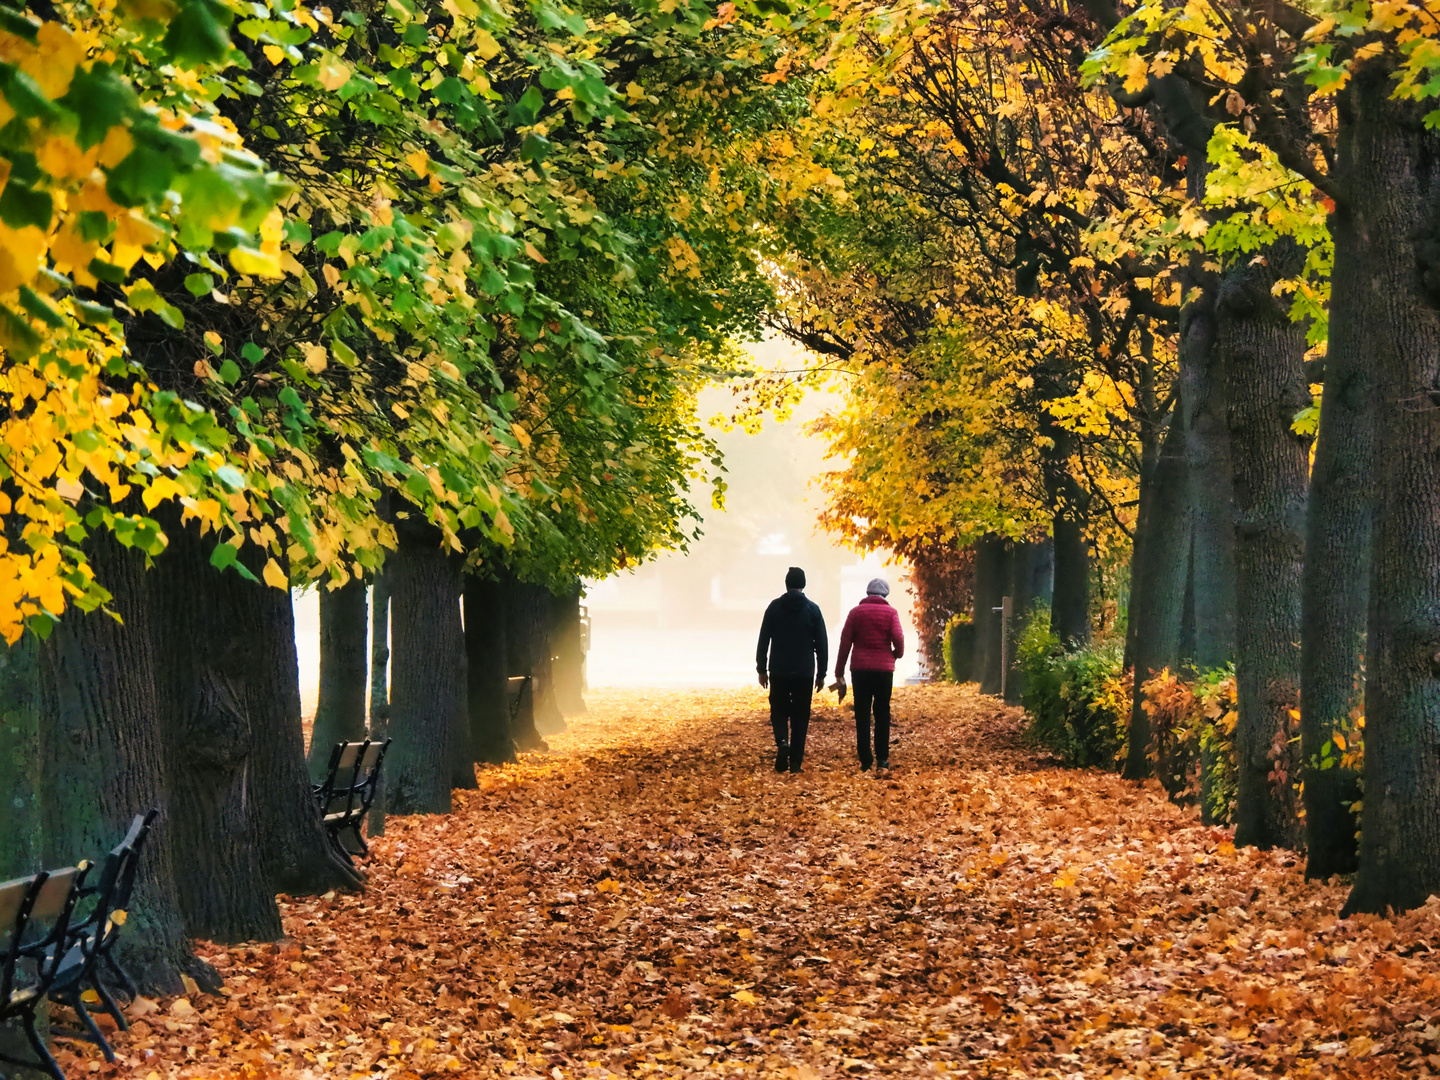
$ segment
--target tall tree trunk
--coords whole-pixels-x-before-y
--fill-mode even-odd
[[[392,612],[392,746],[386,761],[388,810],[393,814],[450,813],[455,757],[452,742],[465,714],[465,665],[463,632],[460,619],[461,567],[459,557],[443,549],[438,529],[404,522],[398,530],[400,548],[389,559]]]
[[[1309,492],[1302,605],[1301,746],[1306,821],[1307,877],[1322,878],[1357,870],[1357,820],[1349,805],[1361,800],[1358,771],[1341,768],[1333,746],[1330,768],[1317,768],[1324,746],[1363,712],[1365,643],[1371,580],[1371,556],[1376,512],[1374,403],[1370,341],[1364,307],[1375,303],[1368,262],[1367,213],[1345,197],[1329,220],[1336,255],[1331,280],[1329,339],[1323,372],[1323,393]],[[1355,163],[1357,128],[1349,93],[1340,97],[1340,160]]]
[[[1183,311],[1179,365],[1181,388],[1179,416],[1183,425],[1191,520],[1190,619],[1186,647],[1181,656],[1197,673],[1226,665],[1235,658],[1236,623],[1235,513],[1230,435],[1227,423],[1227,396],[1217,329],[1216,288],[1207,281]],[[1191,278],[1204,280],[1198,270]]]
[[[516,717],[512,725],[512,736],[518,752],[548,749],[538,730],[536,708],[540,643],[537,627],[542,616],[536,587],[519,581],[511,574],[504,579],[506,592],[507,658],[510,676],[531,676],[531,684],[521,697]]]
[[[322,823],[305,761],[293,606],[289,589],[255,585],[236,594],[245,604],[235,610],[239,621],[229,630],[248,639],[245,652],[251,666],[243,682],[244,704],[252,734],[251,764],[247,780],[262,867],[274,891],[294,895],[318,895],[334,889],[358,889],[365,878],[335,848]],[[253,571],[259,576],[267,557],[255,550]]]
[[[581,605],[582,588],[578,580],[567,590],[552,599],[553,650],[555,654],[554,667],[554,680],[557,703],[563,715],[579,715],[588,711],[583,695],[585,653],[582,640]]]
[[[12,646],[0,642],[0,881],[36,873],[42,867],[39,744],[41,721],[40,643],[29,631]]]
[[[388,569],[382,568],[374,574],[371,603],[373,615],[371,638],[369,739],[382,743],[389,736],[390,706],[388,684],[389,644],[390,578]],[[368,832],[371,837],[383,835],[386,815],[386,773],[390,766],[384,765],[378,778],[369,816]]]
[[[364,579],[352,577],[347,583],[337,588],[320,587],[319,604],[320,640],[319,693],[307,762],[312,782],[319,783],[325,780],[335,743],[359,741],[365,737],[367,729],[365,705],[367,666],[367,587]]]
[[[507,698],[509,670],[507,639],[506,590],[503,583],[495,578],[470,575],[465,578],[463,602],[467,661],[467,693],[472,749],[477,762],[499,764],[515,761],[515,745],[511,730]]]
[[[246,707],[247,683],[259,655],[268,651],[253,638],[255,593],[269,587],[245,580],[234,568],[218,572],[209,562],[216,545],[214,534],[201,538],[196,524],[181,525],[174,511],[160,514],[170,544],[146,577],[152,604],[156,665],[156,685],[162,737],[168,750],[170,804],[167,822],[172,831],[176,889],[186,930],[192,935],[226,943],[278,939],[284,935],[273,893],[257,844],[255,809],[248,790],[248,773],[256,767],[256,734]],[[251,544],[246,563],[264,563]]]
[[[1140,779],[1150,775],[1149,747],[1151,736],[1149,720],[1143,709],[1142,684],[1157,670],[1178,665],[1191,520],[1187,510],[1187,480],[1183,426],[1172,417],[1155,460],[1153,476],[1141,476],[1139,519],[1144,535],[1137,534],[1136,547],[1143,561],[1132,564],[1131,597],[1129,611],[1134,634],[1131,646],[1134,664],[1134,690],[1126,761],[1122,771],[1127,779]]]
[[[558,734],[566,729],[566,722],[559,704],[555,680],[554,595],[546,586],[530,585],[531,596],[527,605],[528,617],[531,621],[532,653],[534,664],[534,682],[532,688],[534,699],[536,729],[543,736]]]
[[[977,541],[975,548],[973,599],[974,607],[975,647],[973,673],[981,693],[994,695],[1001,692],[1001,614],[998,610],[1006,593],[1009,566],[1007,540],[996,534],[986,534]]]
[[[1046,441],[1041,452],[1041,471],[1051,512],[1054,561],[1050,625],[1052,632],[1067,649],[1088,643],[1090,637],[1090,604],[1089,557],[1085,534],[1088,523],[1089,494],[1070,472],[1069,463],[1074,450],[1074,434],[1055,423],[1047,410],[1040,417],[1040,433]]]
[[[1293,433],[1293,416],[1310,400],[1304,372],[1305,331],[1270,293],[1274,281],[1298,271],[1299,252],[1295,244],[1287,242],[1266,249],[1267,263],[1238,266],[1227,275],[1219,297],[1220,347],[1228,397],[1228,421],[1234,471],[1238,720],[1235,735],[1237,759],[1236,844],[1297,847],[1301,837],[1294,788],[1299,758],[1289,741],[1289,714],[1299,703],[1303,539],[1309,439]]]
[[[118,956],[145,993],[183,994],[182,975],[189,974],[208,990],[218,989],[219,980],[212,968],[194,956],[186,937],[176,886],[175,836],[180,809],[167,793],[167,741],[160,722],[155,677],[157,672],[143,554],[123,548],[111,535],[99,530],[86,544],[92,568],[113,595],[111,606],[123,623],[102,612],[67,611],[41,649],[44,705],[38,756],[42,776],[43,860],[47,866],[71,865],[81,859],[97,861],[124,836],[134,815],[158,806],[163,812],[150,833],[140,863],[125,933],[118,939]]]
[[[1440,468],[1440,310],[1440,135],[1426,130],[1422,118],[1427,107],[1393,100],[1388,63],[1373,59],[1354,72],[1341,122],[1350,127],[1343,145],[1354,157],[1339,164],[1347,185],[1347,206],[1367,243],[1361,252],[1345,251],[1345,258],[1361,255],[1358,269],[1336,266],[1341,280],[1358,281],[1356,304],[1340,311],[1359,325],[1338,327],[1343,341],[1365,342],[1375,380],[1379,513],[1374,540],[1366,665],[1364,794],[1358,871],[1343,913],[1410,910],[1440,890]]]
[[[1005,700],[1012,704],[1021,703],[1024,692],[1024,675],[1017,658],[1018,644],[1036,610],[1037,603],[1049,606],[1053,598],[1054,562],[1052,541],[1048,539],[1038,542],[1022,542],[1011,545],[1009,560],[1010,575],[1007,593],[1012,598],[1012,622],[1007,653],[1009,666],[1005,681]]]

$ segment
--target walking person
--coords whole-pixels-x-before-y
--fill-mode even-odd
[[[889,770],[890,707],[895,661],[904,655],[904,635],[898,613],[886,600],[891,588],[883,578],[875,578],[868,584],[865,598],[849,612],[843,627],[836,658],[835,679],[843,689],[845,662],[851,659],[858,755],[862,770],[870,770],[873,761],[878,770]],[[871,710],[874,715],[874,753],[871,748]]]
[[[765,612],[757,646],[756,660],[760,686],[769,688],[771,719],[776,746],[775,768],[777,772],[801,773],[810,714],[812,691],[822,689],[828,656],[828,642],[823,618],[818,606],[805,596],[806,577],[802,568],[790,567],[785,577],[786,593],[770,603]]]

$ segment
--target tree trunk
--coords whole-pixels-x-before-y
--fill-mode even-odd
[[[555,597],[547,587],[540,585],[528,585],[531,595],[526,608],[531,624],[534,679],[532,690],[534,701],[536,730],[543,736],[558,734],[566,729],[566,722],[559,704],[555,679],[555,647],[553,610]]]
[[[1358,872],[1343,914],[1413,909],[1440,889],[1440,469],[1440,310],[1440,135],[1426,130],[1421,118],[1427,107],[1392,100],[1388,66],[1372,60],[1354,73],[1342,122],[1351,128],[1344,143],[1354,159],[1340,163],[1348,185],[1347,202],[1366,244],[1357,269],[1346,266],[1340,278],[1358,283],[1356,304],[1341,310],[1359,325],[1338,327],[1344,341],[1365,342],[1375,380],[1379,513],[1374,540],[1366,665],[1364,798]]]
[[[82,858],[97,862],[126,834],[134,815],[158,806],[162,813],[148,837],[139,868],[125,932],[118,941],[118,956],[144,993],[183,994],[182,975],[189,974],[210,991],[221,984],[214,970],[191,954],[176,888],[176,831],[182,810],[167,793],[167,744],[157,705],[156,664],[143,554],[125,549],[110,535],[100,530],[86,543],[92,568],[113,595],[111,606],[123,623],[100,611],[65,613],[41,649],[44,713],[39,742],[44,863],[49,866],[72,865]]]
[[[583,695],[585,653],[582,641],[581,608],[582,589],[577,581],[573,586],[552,600],[552,619],[554,650],[554,678],[557,703],[564,716],[584,714],[587,710]]]
[[[458,557],[442,548],[438,530],[402,522],[399,549],[389,560],[392,612],[392,746],[386,760],[388,810],[392,814],[450,813],[456,756],[452,744],[465,712],[465,665],[463,632],[460,619],[461,565]],[[468,737],[463,753],[468,757]]]
[[[1235,657],[1236,617],[1235,516],[1230,435],[1227,423],[1227,397],[1218,339],[1215,288],[1207,284],[1184,309],[1179,364],[1181,390],[1179,416],[1183,425],[1191,527],[1189,615],[1185,649],[1180,655],[1196,673],[1224,666]]]
[[[507,643],[506,590],[502,582],[492,577],[466,576],[464,584],[464,617],[467,660],[467,693],[472,749],[477,762],[499,764],[515,761],[515,744],[512,736],[507,699],[509,668]]]
[[[1127,779],[1141,779],[1150,775],[1149,746],[1151,736],[1148,716],[1144,713],[1142,685],[1154,671],[1178,665],[1191,521],[1187,509],[1187,480],[1183,426],[1172,418],[1154,463],[1154,475],[1141,477],[1139,519],[1144,534],[1137,532],[1136,547],[1142,561],[1133,564],[1129,611],[1134,634],[1131,644],[1134,666],[1134,691],[1126,761],[1122,771]]]
[[[388,570],[383,568],[374,575],[371,604],[373,615],[371,642],[369,738],[373,741],[382,742],[389,736],[390,707],[388,684],[390,591]],[[383,836],[386,811],[385,775],[390,766],[386,762],[378,778],[369,816],[368,833],[370,837]]]
[[[1047,539],[1039,542],[1022,542],[1011,545],[1009,560],[1009,584],[1006,592],[1012,598],[1012,621],[1008,651],[1009,667],[1005,681],[1005,700],[1012,704],[1021,703],[1024,691],[1024,675],[1017,658],[1018,644],[1031,618],[1035,616],[1037,603],[1049,606],[1053,597],[1054,559],[1052,542]]]
[[[1366,214],[1344,198],[1329,220],[1336,255],[1331,280],[1330,323],[1319,425],[1310,480],[1302,604],[1301,747],[1306,821],[1307,877],[1322,878],[1357,870],[1357,820],[1349,805],[1361,799],[1358,771],[1340,768],[1338,753],[1332,746],[1331,768],[1316,768],[1325,744],[1363,713],[1365,640],[1371,580],[1371,554],[1376,510],[1374,405],[1370,343],[1363,307],[1374,302],[1367,261]],[[1341,96],[1340,160],[1356,161],[1354,110],[1348,94]]]
[[[353,578],[335,590],[321,585],[319,599],[320,649],[319,692],[307,762],[312,781],[318,784],[326,779],[331,754],[336,743],[359,741],[365,737],[367,729],[365,705],[367,666],[367,586],[362,578]]]
[[[42,867],[39,745],[41,718],[40,642],[28,631],[13,646],[0,645],[0,881],[34,874]]]
[[[1290,713],[1299,703],[1302,568],[1309,439],[1293,433],[1293,418],[1310,400],[1304,373],[1305,330],[1270,293],[1274,281],[1298,271],[1298,248],[1288,241],[1266,249],[1267,263],[1238,266],[1228,274],[1219,298],[1220,348],[1228,398],[1228,422],[1234,472],[1238,723],[1234,734],[1238,764],[1235,841],[1241,845],[1297,847],[1301,839],[1294,787],[1299,760],[1289,738]]]
[[[173,829],[175,882],[186,930],[192,935],[226,943],[277,939],[284,935],[272,889],[257,841],[256,809],[249,793],[248,774],[258,768],[257,735],[247,708],[247,682],[266,647],[254,637],[256,593],[270,587],[245,580],[235,568],[218,571],[209,562],[216,545],[214,534],[201,538],[196,525],[181,526],[176,512],[162,515],[169,546],[146,577],[153,607],[156,656],[165,658],[155,669],[163,738],[169,750],[170,825]],[[261,562],[253,545],[247,543],[246,565]]]
[[[291,895],[320,895],[333,889],[358,889],[365,879],[336,849],[323,826],[305,761],[293,605],[288,588],[253,585],[240,594],[246,605],[237,611],[241,621],[230,632],[246,635],[252,667],[244,681],[244,703],[252,733],[251,766],[247,778],[262,866],[274,891]],[[267,558],[257,551],[252,569],[258,577]]]
[[[510,676],[530,676],[532,682],[520,699],[518,711],[512,726],[512,736],[517,750],[522,752],[549,749],[538,731],[536,709],[540,640],[536,631],[542,615],[536,587],[522,582],[513,576],[507,576],[504,582],[506,593],[507,658]]]
[[[999,611],[1008,582],[1008,541],[996,534],[986,534],[975,543],[973,600],[974,608],[975,644],[973,674],[982,694],[998,694],[1001,689],[1001,615]]]
[[[1053,553],[1053,595],[1050,620],[1051,631],[1067,649],[1088,643],[1090,637],[1090,602],[1089,557],[1085,534],[1088,523],[1089,494],[1070,472],[1069,462],[1074,449],[1074,435],[1053,421],[1048,411],[1040,417],[1040,433],[1049,443],[1041,449],[1041,468],[1052,520]]]

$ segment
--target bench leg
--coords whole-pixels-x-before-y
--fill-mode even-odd
[[[77,986],[57,998],[51,998],[72,1009],[85,1028],[85,1032],[73,1031],[59,1032],[52,1029],[52,1034],[61,1034],[65,1036],[83,1038],[97,1045],[108,1063],[115,1063],[115,1054],[108,1041],[95,1023],[81,997],[82,990]]]
[[[93,979],[91,986],[97,993],[105,1010],[115,1021],[120,1031],[128,1031],[128,1021],[115,1000],[104,985],[103,981],[97,977]]]
[[[46,1046],[36,1027],[36,1019],[33,1010],[23,1013],[22,1023],[27,1039],[36,1055],[41,1068],[56,1080],[67,1080],[65,1074]]]
[[[108,969],[113,973],[132,1000],[138,996],[138,988],[128,973],[113,957],[108,949],[101,954]]]

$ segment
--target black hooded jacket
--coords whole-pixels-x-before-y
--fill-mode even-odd
[[[828,644],[826,630],[820,609],[799,590],[790,590],[767,606],[760,631],[756,656],[757,670],[762,674],[768,673],[773,675],[814,678],[816,671],[825,671],[828,659]]]

